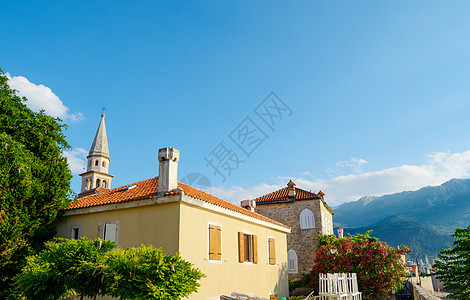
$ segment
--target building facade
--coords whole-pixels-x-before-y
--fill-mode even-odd
[[[159,173],[156,177],[109,190],[102,187],[85,190],[81,195],[64,213],[64,219],[57,224],[59,237],[78,238],[85,236],[92,239],[97,238],[113,241],[121,248],[137,247],[142,244],[155,246],[170,254],[180,253],[182,257],[192,263],[207,276],[200,281],[201,287],[189,299],[199,300],[220,299],[220,295],[229,295],[233,292],[252,294],[270,299],[270,295],[275,294],[280,298],[288,296],[287,247],[286,234],[291,231],[288,226],[177,181],[179,151],[173,148],[163,148],[158,151]]]
[[[300,279],[302,274],[310,273],[314,265],[315,253],[318,246],[318,234],[333,234],[333,224],[332,215],[334,214],[332,210],[326,203],[323,192],[315,193],[298,188],[296,188],[296,184],[291,180],[286,187],[281,189],[246,202],[241,206],[251,205],[257,213],[284,224],[290,227],[291,231],[287,236],[287,244],[288,266],[289,279]]]

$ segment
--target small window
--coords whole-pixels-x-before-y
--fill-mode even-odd
[[[107,188],[107,180],[103,180],[103,187],[106,188]]]
[[[98,160],[95,160],[95,166],[98,166]]]
[[[268,251],[269,259],[268,263],[271,265],[275,265],[276,263],[275,245],[275,239],[273,238],[268,238]]]
[[[258,262],[257,239],[257,235],[247,234],[240,232],[238,233],[239,243],[239,262],[251,262],[256,264]]]
[[[96,181],[96,187],[100,187],[101,181],[102,180],[98,179]]]
[[[298,273],[298,261],[296,252],[294,250],[290,249],[288,252],[288,272],[291,273]]]
[[[104,160],[102,163],[102,167],[106,167],[106,162]]]
[[[109,241],[116,242],[117,230],[117,224],[113,223],[106,223],[104,227],[104,240]]]
[[[80,226],[74,226],[73,228],[72,226],[71,235],[71,239],[79,239],[80,237]]]
[[[221,228],[220,226],[212,225],[213,224],[209,225],[209,260],[216,260],[220,261],[222,256],[221,249]]]
[[[300,228],[303,229],[315,228],[314,214],[313,213],[310,209],[305,209],[301,212],[300,217]]]

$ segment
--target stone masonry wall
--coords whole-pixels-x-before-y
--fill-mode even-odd
[[[325,233],[322,231],[324,216],[331,218],[331,214],[325,209],[321,200],[302,200],[286,203],[258,204],[255,211],[260,214],[291,227],[291,233],[287,234],[287,251],[292,249],[296,252],[298,259],[298,273],[289,273],[289,280],[295,280],[300,279],[301,275],[307,273],[311,272],[314,264],[315,255],[315,251],[318,245],[318,240],[317,233]],[[306,208],[310,209],[314,214],[315,228],[309,229],[300,229],[300,213]],[[331,231],[332,233],[332,224]]]

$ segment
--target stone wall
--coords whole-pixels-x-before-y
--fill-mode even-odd
[[[296,253],[298,258],[298,273],[289,273],[289,279],[300,279],[301,275],[306,273],[310,273],[314,265],[315,251],[318,245],[318,238],[317,233],[323,233],[323,223],[324,217],[331,219],[331,215],[324,207],[322,200],[301,200],[285,203],[261,204],[258,203],[255,211],[260,214],[291,227],[291,233],[287,235],[287,250],[293,249]],[[314,214],[315,228],[307,229],[300,229],[300,213],[306,208],[310,209]],[[332,233],[332,224],[330,230]]]
[[[411,286],[413,297],[414,300],[441,300],[441,299],[435,296],[430,292],[422,287],[413,282],[412,281]]]

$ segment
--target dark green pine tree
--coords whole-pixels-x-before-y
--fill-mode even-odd
[[[455,299],[463,299],[467,300],[470,299],[470,226],[463,229],[457,228],[452,236],[452,237],[456,239],[453,244],[454,248],[445,249],[441,250],[438,256],[440,260],[435,263],[433,267],[433,273],[443,282],[445,287],[452,293],[449,297]]]
[[[70,183],[71,175],[66,158],[62,156],[62,151],[69,148],[63,132],[66,127],[59,118],[53,118],[47,115],[43,111],[36,113],[27,108],[25,104],[26,98],[21,98],[8,86],[8,79],[0,67],[0,299],[13,298],[13,279],[20,271],[26,262],[25,257],[43,248],[44,242],[54,236],[55,232],[54,224],[57,218],[59,210],[69,205],[71,196]]]

